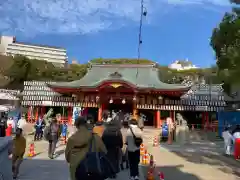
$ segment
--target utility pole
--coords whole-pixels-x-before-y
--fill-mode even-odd
[[[138,37],[138,55],[137,64],[139,64],[140,57],[141,53],[142,37],[142,29],[143,17],[146,17],[147,15],[147,11],[145,7],[144,8],[144,4],[143,0],[141,0],[141,7],[140,14],[141,12],[140,17],[139,31],[138,34],[139,32]],[[136,78],[138,77],[138,67],[137,69]]]

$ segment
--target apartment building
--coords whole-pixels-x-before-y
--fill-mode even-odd
[[[14,56],[15,55],[23,55],[29,58],[30,59],[35,59],[47,61],[59,66],[63,66],[68,63],[67,62],[67,56],[66,49],[58,47],[31,44],[27,43],[17,42],[15,37],[11,36],[1,36],[0,39],[0,54],[5,55],[10,55]]]

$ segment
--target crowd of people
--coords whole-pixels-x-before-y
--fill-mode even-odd
[[[86,117],[80,116],[75,120],[75,132],[69,137],[66,145],[65,154],[66,161],[69,163],[70,173],[71,180],[101,180],[109,178],[115,179],[120,171],[126,169],[130,169],[130,175],[132,180],[138,180],[139,178],[138,166],[140,159],[140,145],[142,142],[142,132],[144,123],[140,120],[133,119],[130,114],[126,115],[122,115],[121,113],[107,112],[109,113],[103,113],[102,121],[94,121],[91,116]],[[37,141],[43,138],[49,142],[48,155],[50,159],[54,159],[55,149],[61,135],[67,137],[67,124],[59,124],[56,118],[52,118],[51,122],[48,125],[43,119],[39,118],[35,124],[35,131],[34,140]],[[26,140],[23,134],[23,128],[26,123],[24,116],[17,121],[15,126],[13,126],[14,136],[12,149],[9,150],[9,156],[12,160],[13,179],[17,178],[20,165],[23,159],[26,147]],[[4,137],[8,121],[2,118],[0,123],[1,137]],[[122,133],[122,129],[127,129],[126,133]]]
[[[138,180],[139,178],[138,166],[140,159],[140,145],[142,142],[142,130],[139,128],[137,119],[129,119],[128,122],[129,127],[128,128],[125,136],[124,137],[121,130],[122,128],[122,124],[119,115],[115,115],[103,114],[103,121],[96,123],[93,128],[89,128],[88,120],[84,117],[80,117],[76,119],[75,124],[77,130],[68,140],[66,147],[65,153],[66,161],[69,163],[71,180],[102,180],[108,178],[116,178],[119,172],[125,168],[129,168],[130,174],[132,180]],[[99,163],[101,167],[97,167]]]

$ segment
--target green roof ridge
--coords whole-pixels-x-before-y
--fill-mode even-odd
[[[155,64],[150,65],[150,64],[109,64],[106,65],[102,64],[93,64],[89,69],[87,73],[84,77],[79,80],[77,80],[70,82],[57,83],[51,86],[56,87],[69,88],[92,87],[97,87],[101,82],[106,81],[124,81],[134,85],[138,87],[139,88],[150,88],[166,90],[183,89],[188,88],[187,86],[178,84],[168,84],[161,81],[158,76],[158,68],[156,68]],[[114,73],[118,73],[121,77],[116,78],[112,78],[110,75]]]

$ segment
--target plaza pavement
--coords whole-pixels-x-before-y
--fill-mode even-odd
[[[162,143],[157,147],[152,147],[153,138],[157,133],[157,131],[147,127],[144,131],[144,141],[149,153],[153,154],[156,164],[156,172],[163,172],[165,176],[165,180],[227,180],[240,180],[240,163],[229,157],[222,156],[222,146],[221,142],[215,143],[202,141],[182,146],[174,145],[167,145],[166,143]],[[36,150],[37,156],[31,159],[27,159],[22,163],[19,180],[50,180],[54,179],[61,180],[68,180],[69,178],[68,166],[64,158],[64,150],[65,146],[59,145],[56,152],[57,156],[54,160],[49,160],[47,156],[47,141],[36,142]],[[127,180],[129,176],[128,171],[124,171],[119,174],[117,180]],[[143,173],[141,173],[141,180],[145,180]],[[140,169],[146,169],[140,165]],[[123,130],[123,134],[127,131]]]

